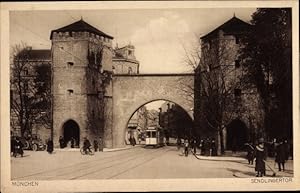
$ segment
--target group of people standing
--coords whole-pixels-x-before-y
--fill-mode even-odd
[[[200,141],[194,138],[190,139],[185,139],[183,142],[179,137],[177,140],[177,146],[178,150],[182,147],[180,146],[184,146],[184,152],[185,156],[188,156],[189,150],[191,149],[193,154],[196,154],[197,152],[198,147],[200,151],[199,154],[202,155],[213,156],[217,156],[217,145],[215,140],[214,139],[210,139],[208,138],[204,140],[200,140]]]
[[[258,144],[254,147],[251,143],[247,143],[248,147],[247,150],[247,154],[248,164],[253,164],[253,160],[255,159],[255,167],[256,175],[257,177],[261,177],[266,175],[266,159],[270,150],[267,149],[265,144],[269,144],[268,146],[270,147],[270,143],[266,143],[263,138],[258,139]],[[275,159],[276,164],[277,163],[279,172],[280,171],[285,170],[285,163],[289,158],[289,147],[287,146],[287,142],[282,141],[284,140],[279,140],[277,144],[276,140],[271,143],[272,147],[271,151],[273,151],[272,158],[274,155]]]

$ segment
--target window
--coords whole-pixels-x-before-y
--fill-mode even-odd
[[[235,97],[241,97],[241,89],[235,89],[234,92]]]
[[[75,64],[72,62],[68,62],[67,65],[68,63],[68,67],[71,67]]]
[[[152,136],[150,137],[155,138],[156,138],[156,132],[154,132],[156,131],[152,132]]]
[[[24,75],[27,76],[28,74],[28,68],[26,66],[24,69]]]
[[[128,50],[128,54],[129,56],[132,55],[132,51],[130,50]]]
[[[71,95],[75,92],[74,91],[73,89],[69,89],[67,90],[69,95]]]
[[[240,68],[240,61],[239,60],[235,60],[235,68]]]

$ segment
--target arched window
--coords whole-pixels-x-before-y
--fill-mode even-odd
[[[26,66],[24,69],[24,75],[27,76],[28,74],[28,68]]]

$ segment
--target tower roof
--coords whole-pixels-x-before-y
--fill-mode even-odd
[[[200,39],[205,39],[214,35],[220,30],[224,31],[225,34],[239,34],[248,30],[251,26],[252,25],[234,16],[229,20],[227,21],[226,22],[215,29],[207,34],[201,37]]]
[[[109,35],[108,35],[94,27],[87,23],[82,19],[78,21],[61,28],[54,30],[51,31],[50,39],[52,39],[52,36],[53,32],[81,32],[86,31],[84,32],[89,32],[93,33],[97,35],[106,37],[110,39],[113,39],[113,37]]]

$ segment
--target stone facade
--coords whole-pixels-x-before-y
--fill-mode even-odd
[[[135,54],[135,48],[134,46],[130,44],[120,48],[116,47],[114,50],[113,63],[113,72],[116,74],[139,74],[139,63],[136,59]]]
[[[55,146],[58,146],[58,140],[60,136],[64,136],[67,132],[67,124],[69,120],[75,121],[79,128],[79,136],[71,136],[79,139],[78,144],[82,143],[85,136],[91,141],[104,137],[104,124],[107,130],[111,129],[103,122],[110,119],[104,118],[110,115],[105,115],[104,110],[104,98],[111,98],[111,90],[110,81],[112,70],[112,45],[111,38],[100,34],[96,32],[81,31],[77,27],[76,31],[71,29],[68,31],[60,32],[60,28],[51,32],[52,48],[52,68],[53,78],[52,83],[53,105],[53,138]],[[78,21],[83,23],[85,21]]]
[[[113,78],[113,125],[113,136],[114,142],[113,147],[123,147],[125,144],[124,140],[128,121],[134,112],[142,106],[152,101],[163,100],[171,101],[181,106],[189,115],[193,120],[193,113],[192,109],[194,105],[193,94],[194,74],[145,74],[127,75],[114,75]],[[189,95],[185,94],[189,90]]]
[[[220,96],[225,95],[228,102],[225,109],[222,113],[223,121],[222,123],[225,128],[223,131],[224,145],[226,150],[226,145],[232,146],[232,140],[238,140],[242,145],[242,140],[237,138],[243,138],[243,143],[256,138],[255,133],[256,135],[263,125],[263,113],[260,98],[256,89],[257,88],[249,88],[243,84],[243,68],[240,61],[238,59],[240,47],[242,46],[240,39],[245,31],[250,28],[250,25],[235,17],[233,18],[201,38],[201,60],[200,64],[196,70],[195,87],[195,126],[201,136],[213,137],[218,139],[220,136],[209,130],[202,112],[205,112],[205,99],[202,95],[203,91],[208,89],[209,85],[219,85],[224,84],[224,87],[214,87]],[[232,134],[231,127],[233,121],[238,121],[241,125],[245,124],[246,126],[245,131],[238,130]],[[233,139],[229,139],[227,134],[233,135]],[[226,90],[226,94],[224,91],[220,91],[221,89]],[[239,131],[243,137],[238,135]]]

